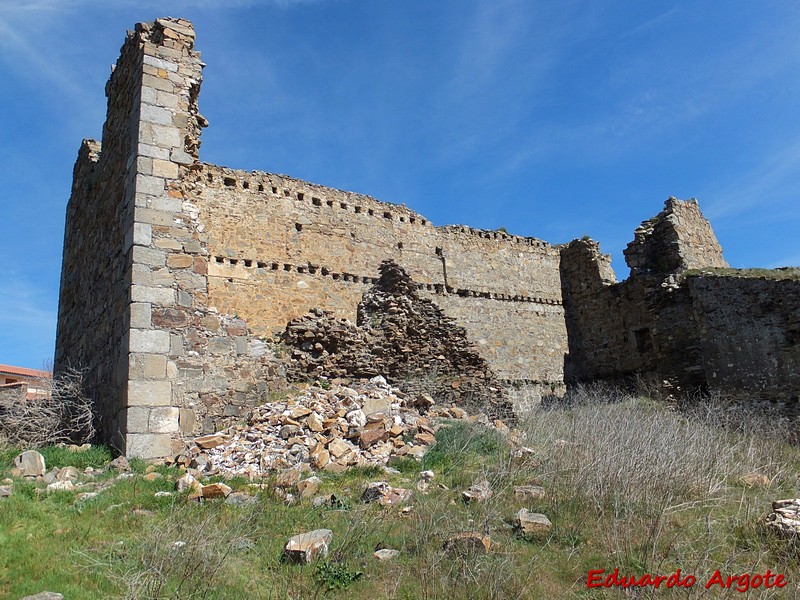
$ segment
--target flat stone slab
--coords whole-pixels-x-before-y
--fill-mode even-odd
[[[44,476],[46,469],[45,459],[39,452],[32,450],[28,450],[17,456],[14,460],[15,467],[20,470],[22,476],[27,477],[33,477]]]
[[[329,545],[332,539],[333,532],[328,529],[320,529],[300,534],[294,536],[287,541],[284,550],[284,556],[291,562],[302,564],[307,564],[317,559],[326,557],[328,553]]]

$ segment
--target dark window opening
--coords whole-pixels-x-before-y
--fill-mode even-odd
[[[303,201],[304,199],[304,193],[300,192],[298,192],[297,195],[297,200],[299,201]]]
[[[315,206],[321,206],[322,203],[320,198],[314,197],[312,197],[312,204]]]
[[[236,183],[236,178],[226,177],[224,179],[224,185],[230,187],[235,187]]]
[[[649,328],[642,328],[633,331],[634,341],[637,351],[642,353],[649,352],[653,350],[652,336]]]
[[[295,223],[295,228],[298,232],[302,231],[302,224],[298,223]]]

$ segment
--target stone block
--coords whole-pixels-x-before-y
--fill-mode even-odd
[[[157,95],[158,91],[153,88],[147,87],[142,87],[141,89],[140,100],[142,103],[155,104],[157,103]]]
[[[149,329],[152,327],[151,318],[151,306],[149,303],[141,302],[135,302],[130,305],[130,327],[138,329]]]
[[[137,245],[146,246],[150,246],[152,243],[152,227],[150,224],[140,223],[134,223],[133,228],[133,243]]]
[[[176,94],[169,93],[161,91],[156,91],[154,103],[160,106],[174,110],[178,108],[178,105],[180,100],[180,96]]]
[[[170,154],[171,160],[179,164],[185,165],[189,165],[194,164],[195,158],[181,149],[177,148],[173,148]]]
[[[161,226],[170,226],[174,224],[175,218],[173,213],[145,208],[140,207],[137,202],[137,206],[135,210],[135,220],[138,222]]]
[[[177,72],[178,66],[176,63],[158,58],[145,54],[143,60],[144,64],[150,65],[160,69],[163,69],[169,72]]]
[[[154,246],[164,249],[173,250],[182,250],[182,244],[178,241],[172,238],[166,237],[158,238],[154,241]],[[170,266],[170,260],[174,255],[171,254],[167,256],[167,265]]]
[[[133,353],[129,355],[129,377],[132,379],[166,379],[166,356],[162,354],[155,354]]]
[[[173,179],[178,177],[178,165],[172,162],[159,159],[148,159],[152,160],[151,167],[153,176]]]
[[[196,415],[194,410],[189,408],[182,408],[179,412],[179,426],[180,432],[184,435],[192,435],[197,424]]]
[[[132,254],[132,263],[146,265],[152,267],[160,267],[166,265],[166,252],[162,250],[148,247],[138,246],[134,246]]]
[[[175,278],[171,271],[166,266],[152,271],[152,281],[151,285],[155,287],[162,287],[171,288],[175,282]]]
[[[145,302],[157,306],[170,306],[175,304],[175,290],[167,287],[150,287],[134,285],[131,288],[131,298],[132,302]]]
[[[150,409],[147,407],[131,407],[126,410],[122,414],[125,430],[130,433],[149,433],[149,421]]]
[[[151,409],[149,425],[151,433],[179,433],[179,409],[175,407],[160,407]]]
[[[170,349],[170,333],[166,331],[130,329],[130,335],[129,348],[130,352],[147,353],[167,353]]]
[[[147,459],[169,457],[172,451],[171,438],[169,434],[154,434],[130,433],[125,436],[125,455],[129,458],[138,458]]]
[[[169,149],[150,144],[140,143],[138,146],[138,153],[143,156],[161,159],[169,159],[170,155]]]
[[[164,125],[154,124],[151,126],[152,136],[152,140],[154,144],[162,147],[173,147],[180,148],[182,145],[181,135],[179,130],[170,125]]]
[[[182,199],[173,197],[167,195],[156,198],[153,198],[149,204],[149,208],[166,212],[174,213],[178,213],[182,211]],[[177,170],[177,165],[175,165],[175,166]]]
[[[183,269],[191,267],[193,264],[193,257],[189,255],[185,254],[170,254],[167,258],[167,266],[174,269]]]
[[[184,354],[183,335],[182,334],[170,334],[169,347],[169,356],[181,356]]]
[[[172,398],[172,386],[171,382],[166,380],[162,381],[132,380],[128,382],[128,406],[170,406]]]
[[[167,92],[175,92],[175,84],[167,79],[160,78],[154,75],[145,73],[142,77],[142,84],[144,87],[148,87]]]
[[[163,178],[150,175],[145,175],[139,174],[136,178],[136,190],[137,194],[143,194],[157,196],[163,195],[165,190],[165,181]]]

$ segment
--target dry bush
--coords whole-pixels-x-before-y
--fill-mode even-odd
[[[51,379],[42,379],[37,382],[40,387],[49,390],[45,397],[16,401],[5,401],[0,404],[0,434],[11,444],[28,447],[40,447],[48,444],[61,443],[82,443],[90,441],[95,435],[93,402],[85,394],[83,388],[84,371],[70,369]]]

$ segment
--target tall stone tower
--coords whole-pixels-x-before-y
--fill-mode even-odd
[[[193,48],[195,33],[189,21],[168,18],[137,26],[127,36],[106,88],[108,109],[101,142],[83,140],[75,167],[72,191],[67,210],[55,361],[55,372],[71,367],[84,369],[87,391],[97,402],[101,438],[129,456],[155,457],[169,455],[172,436],[179,431],[180,411],[168,371],[167,356],[175,339],[164,326],[174,306],[192,306],[193,294],[202,292],[183,271],[184,284],[177,284],[177,265],[194,267],[192,253],[200,250],[179,190],[179,168],[197,161],[200,129],[206,123],[198,113],[196,102],[202,76],[200,56]]]

